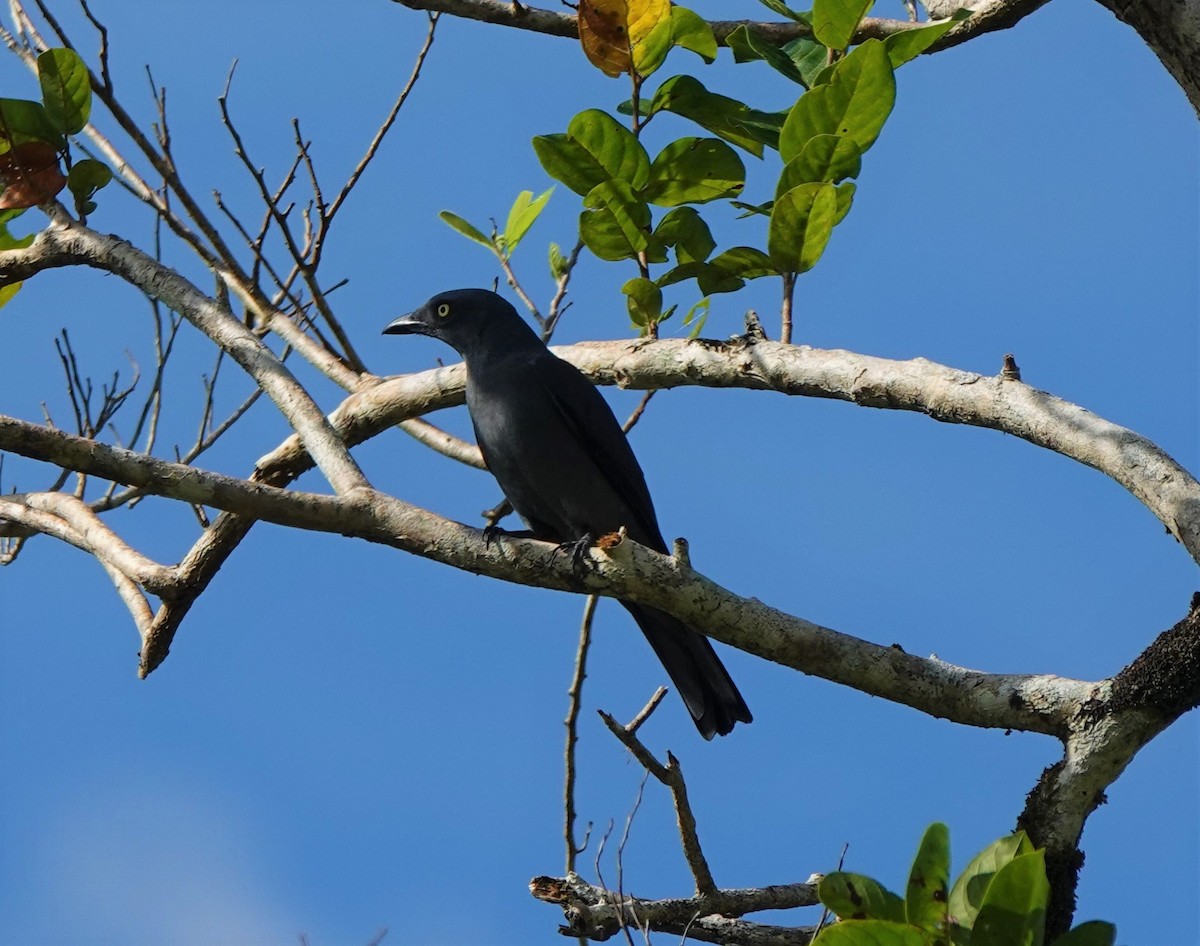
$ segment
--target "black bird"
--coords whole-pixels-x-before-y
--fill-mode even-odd
[[[597,537],[625,528],[628,537],[663,554],[667,552],[642,471],[619,424],[604,398],[579,370],[553,354],[507,301],[487,289],[460,289],[437,294],[416,311],[390,322],[384,334],[421,334],[445,341],[463,357],[467,371],[466,399],[481,453],[508,500],[537,538],[583,549]],[[640,604],[621,602],[638,623],[679,692],[700,733],[707,739],[729,733],[736,722],[750,723],[752,715],[707,638],[666,613]]]

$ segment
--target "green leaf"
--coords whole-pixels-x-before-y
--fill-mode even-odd
[[[713,267],[743,279],[752,279],[780,274],[769,256],[756,248],[745,246],[737,246],[723,252],[710,262]]]
[[[588,193],[583,202],[587,208],[580,216],[580,236],[591,251],[601,259],[612,261],[634,258],[639,252],[650,248],[649,233],[651,217],[648,205],[635,194],[629,184],[621,180],[610,180],[599,184]]]
[[[532,144],[537,155],[548,174],[582,196],[587,194],[598,184],[611,180],[625,181],[637,189],[644,186],[649,169],[649,157],[634,135],[606,113],[594,108],[577,114],[569,124],[567,133],[534,137]]]
[[[1114,946],[1116,938],[1116,928],[1113,924],[1101,921],[1088,921],[1077,926],[1053,942],[1053,946]]]
[[[886,48],[880,40],[868,40],[837,63],[829,84],[819,85],[802,95],[785,120],[780,136],[780,152],[785,161],[790,161],[799,155],[809,140],[821,134],[841,135],[853,139],[863,153],[873,144],[892,109],[895,98],[895,80]]]
[[[792,61],[800,72],[804,85],[809,88],[817,84],[817,77],[828,65],[829,50],[822,44],[808,37],[800,37],[785,44],[780,48]]]
[[[744,286],[744,280],[717,267],[713,263],[697,262],[682,263],[664,273],[656,280],[656,284],[663,287],[695,278],[702,294],[709,295],[737,291]]]
[[[654,160],[651,166],[648,181],[642,192],[646,200],[661,206],[675,206],[686,203],[702,203],[717,199],[736,197],[741,193],[745,182],[745,168],[740,158],[728,145],[715,139],[688,137],[669,143]]]
[[[706,260],[716,246],[709,227],[694,208],[684,206],[676,208],[665,214],[653,231],[654,237],[667,246],[675,247],[677,263],[700,262]]]
[[[8,146],[35,141],[47,142],[60,151],[65,145],[64,139],[51,122],[42,104],[31,100],[0,98],[0,137]],[[7,147],[0,150],[7,151]]]
[[[680,6],[671,6],[671,24],[672,40],[675,45],[693,52],[700,56],[706,63],[712,63],[716,59],[718,47],[710,25],[707,21],[691,10]]]
[[[777,14],[796,21],[808,24],[811,18],[806,14],[792,10],[779,0],[759,0],[759,2]]]
[[[902,923],[868,919],[866,920],[849,920],[826,927],[813,942],[813,946],[926,946],[927,941],[920,930]]]
[[[776,190],[777,196],[803,183],[828,181],[834,183],[857,176],[861,169],[861,151],[852,139],[834,135],[817,135],[806,143],[800,154],[786,164],[781,174]]]
[[[691,306],[682,323],[685,328],[691,326],[687,336],[690,340],[698,337],[705,325],[708,317],[711,301],[709,297],[705,296]]]
[[[447,210],[443,210],[439,214],[440,219],[455,230],[469,239],[495,252],[496,248],[491,239],[486,236],[478,229],[463,218]]]
[[[927,50],[952,28],[970,17],[972,11],[960,9],[953,14],[950,19],[930,25],[898,32],[886,37],[884,41],[893,69],[898,68]]]
[[[644,329],[662,319],[662,290],[653,282],[643,277],[637,277],[626,282],[622,288],[626,298],[627,307],[631,321],[634,325]]]
[[[911,868],[907,886],[905,904],[906,918],[909,923],[927,930],[934,930],[945,923],[948,902],[950,870],[949,832],[945,824],[935,822],[927,828]]]
[[[531,191],[522,191],[515,200],[510,210],[503,235],[503,244],[506,254],[511,254],[540,214],[555,189],[551,187],[534,199]]]
[[[842,920],[865,919],[899,922],[903,922],[905,917],[904,902],[899,896],[885,888],[872,878],[855,873],[838,871],[825,876],[818,885],[818,896],[822,903]]]
[[[0,287],[0,308],[8,304],[16,295],[20,290],[23,284],[21,280]]]
[[[774,206],[774,200],[758,204],[750,204],[738,201],[731,201],[731,206],[744,211],[737,219],[744,219],[756,215],[769,216]]]
[[[711,132],[758,157],[762,157],[764,141],[764,131],[753,123],[755,118],[766,113],[756,113],[740,101],[708,91],[699,81],[689,76],[675,76],[665,81],[658,89],[651,102],[650,113],[669,111],[690,119]]]
[[[1030,853],[1035,849],[1023,831],[993,842],[976,855],[957,879],[951,891],[948,905],[950,915],[962,926],[969,928],[973,925],[989,885],[997,871],[1020,855]]]
[[[767,40],[756,30],[743,23],[727,37],[727,42],[734,54],[735,61],[740,62],[756,60],[763,60],[786,77],[795,82],[804,85],[805,81],[803,74],[785,51]]]
[[[814,0],[812,15],[812,27],[815,38],[828,48],[840,51],[845,49],[849,46],[858,25],[873,4],[873,0]]]
[[[673,46],[671,20],[669,16],[659,20],[646,37],[632,49],[632,60],[635,71],[643,77],[649,76],[660,67]]]
[[[636,71],[645,78],[658,69],[672,48],[677,46],[693,51],[708,63],[714,62],[717,54],[717,44],[711,28],[707,21],[692,11],[682,7],[671,6],[669,17],[660,21],[642,42],[633,48],[633,61]]]
[[[734,119],[735,128],[750,135],[753,139],[777,151],[779,138],[783,122],[786,118],[786,113],[771,113],[748,109],[745,115]],[[727,135],[722,135],[728,140],[733,140]]]
[[[113,174],[110,168],[103,163],[92,159],[84,159],[75,163],[70,170],[67,177],[67,186],[75,198],[78,205],[82,205],[90,200],[95,193],[112,181]]]
[[[8,231],[7,224],[24,213],[26,208],[10,208],[0,211],[0,251],[27,247],[32,244],[36,234],[30,234],[23,237],[15,237]],[[0,309],[15,297],[22,287],[23,282],[17,281],[0,287]]]
[[[1045,914],[1049,898],[1049,884],[1045,874],[1044,851],[1038,851],[1020,855],[997,871],[988,887],[972,929],[971,946],[1043,946]]]
[[[556,281],[560,280],[567,271],[569,262],[567,257],[563,255],[559,246],[556,243],[550,242],[548,252],[548,257],[552,278]]]
[[[37,59],[38,75],[47,116],[57,131],[66,134],[76,134],[87,124],[91,107],[91,89],[87,66],[73,50],[63,48],[47,49]]]
[[[833,185],[826,183],[802,184],[780,196],[776,201],[771,215],[768,233],[768,251],[772,261],[780,271],[803,273],[811,269],[822,255],[830,237],[837,213],[837,196]]]
[[[856,190],[856,185],[852,182],[846,182],[836,187],[837,208],[834,220],[834,227],[838,224],[845,218],[851,207]]]

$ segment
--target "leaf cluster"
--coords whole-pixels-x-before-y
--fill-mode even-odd
[[[53,199],[65,186],[72,193],[77,211],[82,218],[96,208],[92,197],[113,178],[109,167],[91,158],[72,162],[67,137],[81,132],[90,118],[92,99],[89,70],[77,53],[68,48],[51,48],[36,59],[41,100],[0,98],[0,227],[0,250],[29,245],[29,239],[14,238],[6,226],[26,209]],[[20,288],[19,282],[0,289],[0,306],[8,302]]]
[[[648,96],[643,83],[664,64],[674,47],[689,50],[711,64],[718,48],[709,24],[690,10],[662,0],[580,0],[578,21],[583,50],[590,62],[609,76],[629,76],[633,95],[615,110],[629,117],[629,128],[605,111],[591,107],[575,115],[564,132],[535,136],[532,145],[546,173],[582,198],[578,237],[594,256],[608,262],[634,261],[639,273],[622,286],[631,320],[642,333],[652,333],[676,308],[664,308],[663,289],[694,280],[701,297],[684,321],[694,333],[701,329],[711,295],[737,291],[753,278],[780,277],[788,313],[795,279],[815,267],[835,230],[851,209],[864,154],[877,139],[896,101],[895,70],[927,49],[958,21],[953,19],[863,43],[846,52],[873,0],[816,0],[812,11],[794,11],[780,0],[762,0],[773,12],[811,27],[813,35],[778,46],[748,24],[740,26],[727,39],[736,63],[762,61],[803,88],[796,102],[784,111],[766,111],[709,89],[691,74],[670,75]],[[697,208],[722,201],[748,217],[766,217],[766,245],[736,245],[719,252],[710,226]],[[769,201],[745,203],[746,169],[739,151],[761,159],[769,151],[778,153],[781,167]],[[652,158],[642,142],[642,129],[659,115],[670,113],[688,121],[707,133],[672,139]],[[442,219],[471,239],[490,247],[505,262],[513,244],[509,230],[488,236],[446,211]]]
[[[950,883],[949,830],[944,824],[934,823],[927,829],[910,870],[904,898],[864,875],[840,871],[823,877],[817,889],[820,900],[840,921],[820,931],[813,946],[1042,946],[1046,943],[1044,927],[1049,897],[1044,851],[1035,848],[1023,831],[996,841],[975,856],[954,883]],[[1109,922],[1084,922],[1054,941],[1053,946],[1114,946],[1116,930]]]

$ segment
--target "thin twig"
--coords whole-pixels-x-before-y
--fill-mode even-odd
[[[782,276],[781,328],[780,343],[790,344],[792,339],[793,319],[793,305],[796,274],[786,271]]]
[[[541,325],[541,337],[543,342],[548,343],[554,332],[560,319],[570,304],[563,305],[572,274],[584,245],[583,240],[579,239],[568,256],[562,271],[556,281],[556,291],[550,302],[545,320]]]
[[[639,921],[635,910],[624,894],[623,881],[623,860],[625,848],[630,836],[633,823],[644,797],[644,791],[649,772],[644,772],[639,784],[634,803],[626,818],[616,857],[618,902],[622,905],[622,910],[625,911],[628,903],[628,914],[632,919],[634,924],[646,935]],[[629,946],[634,946],[629,929],[629,924],[622,922],[622,928]]]
[[[590,645],[592,625],[598,600],[596,595],[589,595],[585,601],[572,680],[568,691],[569,707],[565,722],[566,730],[564,796],[564,836],[566,851],[566,873],[574,872],[576,856],[586,848],[587,836],[582,844],[577,844],[575,838],[576,805],[575,801],[577,725],[582,699],[582,689],[586,674],[586,664]],[[587,832],[590,836],[590,823]]]
[[[647,703],[631,721],[626,728],[630,733],[636,733],[658,707],[669,691],[665,686],[659,686]]]
[[[637,406],[622,426],[623,433],[628,434],[640,420],[644,413],[650,401],[657,392],[657,389],[652,389],[645,393]]]

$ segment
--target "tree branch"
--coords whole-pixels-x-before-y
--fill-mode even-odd
[[[696,897],[716,896],[719,892],[699,842],[696,820],[688,799],[686,785],[680,764],[673,754],[668,752],[665,766],[654,756],[636,735],[636,728],[647,713],[643,712],[631,725],[623,726],[609,714],[601,711],[600,715],[605,725],[652,776],[671,791],[682,849],[695,883]],[[665,688],[659,688],[647,709],[657,706],[665,692]]]
[[[1097,0],[1100,4],[1133,29],[1158,57],[1166,69],[1183,90],[1195,111],[1200,116],[1200,14],[1200,0]]]
[[[813,927],[792,928],[755,923],[739,919],[747,914],[769,910],[783,910],[818,904],[816,886],[809,884],[777,885],[763,888],[718,890],[713,894],[682,899],[647,900],[631,896],[619,896],[605,887],[589,884],[575,874],[565,878],[535,877],[530,883],[530,891],[536,899],[562,906],[568,923],[558,930],[562,935],[604,941],[635,922],[643,930],[667,933],[705,942],[736,943],[746,946],[805,946],[813,936]]]
[[[0,286],[18,282],[50,268],[83,265],[111,272],[183,316],[237,362],[271,398],[304,443],[334,489],[341,492],[367,485],[364,476],[313,400],[282,362],[245,326],[180,275],[115,236],[102,235],[71,219],[58,205],[47,208],[53,223],[39,233],[29,247],[0,253]]]
[[[1065,736],[1076,707],[1097,696],[1099,685],[1047,675],[989,674],[907,654],[897,646],[876,645],[773,609],[756,599],[739,597],[699,574],[677,558],[661,555],[626,539],[604,551],[590,549],[588,574],[578,575],[569,556],[554,556],[552,544],[510,537],[486,543],[482,532],[365,487],[339,497],[285,490],[169,462],[70,435],[54,429],[0,416],[0,449],[141,488],[149,492],[295,528],[344,534],[384,544],[467,571],[532,586],[618,597],[663,609],[709,636],[769,660],[967,725],[1013,729]]]
[[[565,38],[578,39],[577,18],[572,14],[500,0],[392,0],[409,9],[445,13],[458,17]],[[940,50],[987,32],[1009,28],[1048,0],[996,0],[977,4],[968,1],[951,3],[947,15],[960,7],[973,8],[972,18],[951,29],[929,52]],[[729,35],[742,26],[748,26],[767,42],[774,45],[782,45],[795,39],[812,37],[812,29],[805,23],[790,21],[712,20],[709,24],[719,45],[727,45]],[[856,44],[872,38],[882,39],[894,34],[920,28],[929,24],[889,18],[865,17],[851,41]],[[935,1],[934,10],[942,9]]]
[[[599,342],[554,348],[555,353],[576,365],[595,382],[642,390],[688,386],[744,388],[848,401],[864,407],[920,412],[940,422],[994,429],[1083,463],[1114,479],[1145,505],[1200,564],[1200,482],[1151,441],[1076,405],[1016,380],[959,370],[922,359],[896,361],[839,350],[824,350],[742,338],[726,342],[676,339]],[[330,416],[330,421],[349,445],[356,445],[407,418],[463,403],[465,376],[461,364],[392,378],[349,397]],[[298,439],[293,436],[257,462],[260,469],[286,470],[295,476],[309,467]]]

